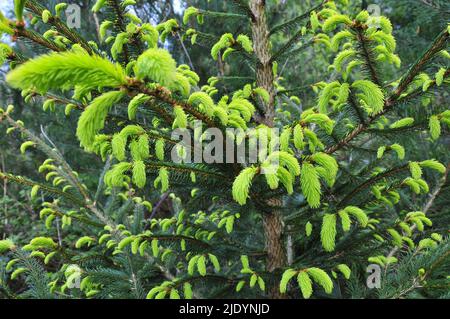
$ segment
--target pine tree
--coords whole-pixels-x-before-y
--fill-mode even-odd
[[[57,113],[62,103],[65,114],[75,113],[78,117],[76,135],[82,149],[105,162],[96,187],[88,187],[83,172],[74,171],[67,156],[15,119],[13,105],[0,110],[0,121],[8,126],[7,132],[24,141],[17,149],[24,153],[37,150],[47,157],[38,168],[42,182],[0,171],[0,179],[30,188],[30,195],[41,207],[39,216],[46,229],[25,244],[9,239],[0,240],[0,253],[10,256],[6,268],[11,280],[25,279],[28,289],[21,297],[49,298],[150,298],[267,297],[272,298],[325,296],[345,297],[338,287],[347,287],[351,295],[366,293],[356,279],[366,264],[377,264],[389,273],[379,297],[402,297],[413,292],[433,290],[431,285],[447,285],[448,238],[444,236],[445,228],[436,229],[428,212],[447,183],[448,167],[424,153],[411,151],[400,143],[396,135],[430,136],[423,144],[430,148],[438,144],[450,124],[450,112],[443,106],[428,107],[434,93],[444,96],[448,82],[448,26],[440,32],[422,55],[397,79],[388,79],[388,70],[402,66],[389,18],[372,16],[365,10],[355,13],[348,1],[324,1],[288,21],[271,25],[271,3],[262,0],[234,1],[231,11],[219,12],[192,7],[186,9],[182,20],[170,19],[154,26],[133,14],[134,1],[98,0],[91,9],[104,17],[99,30],[104,43],[87,41],[59,17],[61,7],[47,8],[33,0],[15,3],[16,22],[0,16],[0,31],[16,39],[28,39],[49,51],[30,59],[18,53],[16,47],[2,43],[0,59],[10,61],[11,70],[6,77],[8,85],[21,91],[25,102],[36,96],[42,97],[44,110]],[[192,133],[201,149],[210,142],[195,126],[201,121],[201,129],[214,128],[223,133],[228,128],[251,130],[256,136],[269,136],[269,145],[255,163],[237,161],[236,154],[233,163],[191,163],[185,159],[197,146],[182,145],[170,135],[173,129]],[[281,61],[305,49],[303,45],[327,56],[327,73],[310,85],[302,99],[282,85]],[[211,50],[207,57],[221,65],[238,58],[237,76],[213,76],[204,80],[188,64],[179,64],[162,44],[174,37]],[[211,18],[239,19],[241,27],[238,33],[210,34],[197,30]],[[32,15],[31,21],[49,27],[43,34],[33,31],[25,21],[24,9]],[[294,30],[293,36],[276,45],[273,39],[286,30]],[[250,134],[228,136],[236,145],[251,139]],[[11,297],[8,281],[0,280],[2,291]],[[273,129],[281,129],[278,148]],[[168,213],[161,210],[163,204],[169,205]],[[274,158],[279,162],[272,173]]]

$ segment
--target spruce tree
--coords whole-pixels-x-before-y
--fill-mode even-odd
[[[9,44],[0,44],[0,60],[7,60],[12,68],[5,79],[12,88],[20,90],[25,101],[40,96],[44,110],[57,113],[61,107],[69,120],[77,118],[76,136],[82,149],[105,162],[96,186],[85,183],[86,172],[77,172],[71,167],[73,161],[15,117],[13,105],[0,109],[0,121],[8,126],[6,133],[24,141],[18,148],[23,154],[35,148],[47,157],[37,169],[42,176],[41,181],[1,171],[1,179],[30,188],[30,195],[41,207],[39,216],[46,227],[26,244],[8,237],[0,241],[0,252],[8,256],[5,279],[0,281],[1,292],[8,297],[65,298],[272,298],[374,296],[399,298],[420,295],[448,296],[449,239],[445,232],[449,220],[437,229],[428,213],[445,187],[449,167],[424,153],[405,146],[397,137],[406,133],[426,148],[441,149],[448,162],[448,145],[441,143],[450,123],[450,112],[447,106],[449,26],[445,27],[423,53],[397,78],[388,78],[394,68],[402,68],[390,20],[383,16],[372,16],[365,10],[358,10],[348,1],[322,1],[286,22],[272,17],[271,2],[262,0],[226,0],[229,10],[222,13],[189,6],[180,20],[170,19],[157,25],[143,21],[133,13],[134,0],[98,0],[91,9],[103,18],[98,27],[102,43],[90,42],[60,19],[65,3],[48,9],[35,0],[16,0],[14,21],[0,15],[0,31],[16,39],[27,39],[49,51],[35,57],[25,57]],[[180,144],[170,133],[175,129],[191,133],[202,150],[211,142],[198,129],[216,128],[237,145],[250,141],[251,134],[225,135],[229,127],[269,138],[269,142],[256,163],[238,161],[235,155],[231,163],[191,163],[186,156],[196,151],[195,146]],[[311,48],[327,58],[326,72],[304,88],[304,93],[284,87],[281,61]],[[178,63],[164,45],[172,40],[208,48],[201,58],[216,61],[221,67],[228,65],[235,74],[201,78],[189,64]],[[200,31],[202,24],[213,23],[215,19],[239,21],[239,32],[215,34]],[[365,286],[365,267],[370,264],[380,266],[384,273],[381,291],[369,291]],[[18,296],[12,288],[14,280],[23,280],[27,289]],[[47,28],[42,34],[31,29],[36,23]],[[289,75],[300,84],[303,74]],[[275,128],[280,130],[279,138],[273,133]],[[274,158],[278,164],[272,172]]]

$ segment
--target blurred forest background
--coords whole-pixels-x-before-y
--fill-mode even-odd
[[[359,1],[351,0],[352,6],[356,12],[377,4],[381,14],[390,18],[394,26],[394,35],[397,40],[398,53],[402,61],[401,69],[391,69],[386,78],[394,79],[404,72],[428,46],[449,21],[450,13],[450,0],[407,0]],[[11,90],[4,82],[4,77],[7,72],[7,65],[0,67],[0,105],[14,104],[15,108],[15,117],[22,119],[30,130],[37,132],[48,142],[56,146],[70,162],[74,169],[81,172],[89,188],[95,185],[103,165],[100,159],[91,154],[83,152],[75,135],[77,118],[75,114],[69,122],[62,107],[52,114],[42,110],[42,101],[36,98],[34,105],[25,105],[19,91]],[[28,242],[40,229],[29,230],[31,225],[36,228],[43,227],[42,223],[33,223],[32,220],[38,219],[38,207],[33,207],[28,190],[20,190],[18,186],[5,183],[0,188],[0,238],[7,238],[12,236],[22,242]],[[329,64],[330,56],[320,50],[305,46],[300,48],[297,55],[291,55],[280,62],[279,71],[284,79],[284,89],[293,91],[302,99],[313,91],[305,89],[320,80]],[[204,82],[209,76],[215,75],[219,78],[229,77],[231,68],[241,70],[241,76],[245,78],[246,65],[244,60],[235,65],[230,65],[215,61],[205,52],[210,49],[199,45],[192,46],[188,38],[185,42],[181,37],[169,37],[165,44],[177,61],[191,65]],[[176,0],[137,0],[136,13],[143,21],[155,24],[171,18],[182,19],[183,9],[192,6],[204,8],[213,11],[228,12],[231,1],[213,0],[194,0],[190,1]],[[42,153],[37,152],[31,156],[29,152],[21,154],[18,148],[21,144],[13,139],[1,137],[0,142],[0,170],[40,180],[36,168],[45,159]],[[286,21],[321,1],[301,0],[267,0],[270,10],[278,14],[273,15],[273,20]],[[64,2],[80,5],[81,11],[81,29],[77,30],[87,39],[98,43],[98,22],[102,18],[93,14],[90,9],[95,1],[87,0],[69,0]],[[444,147],[434,150],[423,150],[420,143],[406,136],[402,144],[409,150],[416,149],[417,152],[426,152],[442,162],[448,163],[448,135],[443,137]],[[242,26],[238,23],[226,25],[218,18],[202,25],[200,30],[206,33],[221,34],[225,32],[239,33]],[[22,40],[12,44],[19,47],[24,56],[31,57],[41,53],[39,48]],[[0,6],[1,11],[13,18],[12,0],[2,0]],[[434,210],[438,211],[450,204],[450,197],[442,196],[434,206]],[[274,43],[283,43],[290,36],[286,33],[280,33]],[[60,1],[42,0],[45,7],[52,7]],[[0,134],[5,134],[5,129],[0,126]],[[448,184],[443,187],[448,193]],[[270,21],[273,26],[278,21]]]

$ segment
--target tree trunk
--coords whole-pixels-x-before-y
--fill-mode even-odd
[[[274,108],[275,96],[274,77],[272,67],[270,47],[269,31],[267,26],[265,10],[265,0],[251,0],[249,4],[251,10],[253,14],[252,23],[252,39],[254,52],[257,58],[256,73],[257,86],[264,88],[268,92],[270,97],[269,102],[265,106],[265,117],[264,121],[266,125],[273,126],[273,120],[275,113]]]
[[[276,209],[275,209],[269,213],[266,213],[262,216],[263,220],[264,233],[266,242],[266,254],[267,252],[266,270],[272,273],[284,267],[286,263],[286,255],[285,246],[283,240],[283,230],[284,226],[281,213]],[[279,280],[275,279],[276,280],[271,280],[268,285],[268,291],[270,298],[277,299],[281,299],[285,297],[279,292]],[[274,198],[267,201],[268,206],[272,207],[275,206],[279,206],[282,202],[280,199]]]
[[[271,272],[284,266],[286,259],[286,254],[283,241],[282,239],[283,225],[282,217],[279,211],[275,209],[272,212],[264,214],[263,223],[265,233],[266,237],[267,261],[267,270]],[[272,207],[276,205],[279,206],[282,200],[276,199],[272,199],[266,202]]]
[[[270,127],[273,126],[275,98],[276,93],[274,85],[273,65],[271,58],[269,32],[266,21],[265,6],[265,0],[250,0],[249,7],[253,14],[252,21],[252,38],[254,51],[257,58],[256,73],[257,86],[264,88],[268,92],[270,97],[269,102],[265,104],[265,114],[263,122]],[[263,214],[263,224],[266,243],[267,260],[266,269],[269,272],[273,272],[284,267],[286,262],[286,254],[282,236],[283,234],[283,222],[281,213],[276,207],[281,206],[282,202],[279,198],[273,198],[267,201],[267,206],[273,208],[270,212]],[[284,298],[279,291],[278,280],[273,280],[268,285],[269,296],[275,299]]]

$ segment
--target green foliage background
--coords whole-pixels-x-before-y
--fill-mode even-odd
[[[38,236],[52,237],[58,245],[58,256],[46,266],[39,257],[29,257],[27,252],[21,250],[0,256],[0,298],[144,298],[156,287],[155,294],[159,296],[161,284],[168,281],[167,268],[179,279],[179,293],[186,298],[187,282],[194,287],[194,298],[263,298],[280,296],[270,290],[293,269],[322,268],[329,273],[339,273],[335,264],[347,264],[353,272],[348,281],[343,274],[336,275],[331,293],[327,291],[326,277],[315,281],[313,298],[449,298],[450,243],[448,237],[450,223],[448,170],[449,160],[449,141],[448,126],[443,125],[440,137],[435,141],[430,140],[428,129],[429,116],[449,110],[448,82],[441,89],[421,95],[395,114],[397,119],[411,117],[415,119],[414,126],[399,129],[371,128],[366,136],[335,157],[342,164],[336,185],[325,192],[322,201],[333,208],[337,205],[365,206],[371,217],[389,220],[383,227],[390,228],[409,212],[423,210],[428,204],[426,215],[434,224],[413,238],[416,243],[437,233],[444,236],[438,246],[424,252],[417,249],[395,248],[387,235],[381,244],[371,238],[372,234],[354,227],[346,234],[339,233],[336,254],[326,254],[321,244],[320,231],[323,215],[308,206],[302,194],[285,197],[281,209],[286,225],[283,241],[292,243],[294,261],[274,273],[266,270],[264,237],[258,207],[241,208],[231,201],[231,189],[214,180],[201,180],[198,194],[193,199],[188,177],[181,173],[171,175],[170,190],[162,194],[151,187],[135,194],[117,189],[102,190],[102,180],[111,163],[102,161],[101,157],[84,151],[75,135],[80,111],[73,111],[68,117],[64,113],[64,105],[73,100],[69,91],[59,96],[55,111],[42,110],[44,99],[37,94],[26,103],[19,90],[12,89],[4,80],[10,66],[6,63],[1,67],[0,90],[0,106],[14,105],[13,119],[22,120],[29,131],[65,159],[96,199],[108,218],[128,231],[124,236],[139,234],[150,229],[153,223],[150,217],[166,220],[180,217],[180,211],[195,215],[191,220],[207,219],[208,231],[217,231],[219,239],[209,244],[202,239],[188,246],[189,255],[185,261],[169,257],[163,268],[154,262],[153,240],[149,240],[149,256],[138,258],[126,248],[126,253],[114,254],[100,245],[76,249],[73,245],[82,238],[100,238],[103,220],[82,208],[74,214],[88,218],[89,224],[76,223],[62,230],[60,216],[48,230],[39,216],[43,202],[51,202],[58,197],[42,190],[36,198],[31,198],[30,188],[4,180],[0,202],[0,239],[11,239],[17,247],[22,247]],[[229,94],[254,81],[254,65],[247,55],[233,54],[225,62],[212,59],[209,50],[224,33],[251,35],[250,24],[244,23],[245,13],[239,5],[242,1],[181,1],[181,6],[168,1],[136,1],[133,11],[144,22],[155,24],[175,18],[181,24],[184,9],[191,6],[210,12],[233,13],[232,17],[205,13],[204,23],[200,25],[193,19],[179,32],[168,37],[164,44],[178,64],[187,64],[200,76],[198,87],[206,85],[208,77],[217,76],[218,96]],[[301,37],[287,50],[283,48],[309,19],[287,25],[272,37],[272,52],[279,52],[277,87],[280,94],[277,106],[277,117],[281,126],[290,122],[289,113],[294,119],[317,102],[317,95],[312,88],[317,82],[333,82],[339,75],[329,68],[335,57],[325,46],[314,44],[312,37]],[[370,4],[379,4],[382,14],[391,20],[397,45],[396,51],[402,62],[400,69],[386,63],[377,68],[385,84],[401,77],[428,48],[441,31],[448,26],[450,7],[447,1],[401,1],[350,1],[345,13],[353,17]],[[407,189],[400,191],[401,199],[397,206],[367,203],[367,198],[373,198],[372,189],[364,184],[380,167],[393,169],[410,161],[421,161],[434,158],[448,167],[445,175],[423,170],[430,189],[429,194],[415,194]],[[36,169],[50,156],[39,148],[30,148],[24,154],[19,151],[23,135],[16,133],[4,134],[8,125],[2,121],[0,144],[0,171],[42,182],[46,180]],[[267,1],[268,25],[273,27],[282,24],[319,5],[322,1]],[[94,16],[90,9],[96,1],[72,1],[82,8],[82,28],[76,31],[87,41],[97,42],[100,51],[109,52],[111,46],[99,40],[97,20],[115,19],[111,10],[102,10]],[[382,289],[368,290],[365,283],[368,258],[392,254],[397,254],[398,261],[388,266],[386,261],[371,261],[383,265]],[[4,37],[21,56],[31,59],[49,50],[21,37],[12,44],[9,37]],[[62,288],[72,273],[67,264],[75,264],[81,267],[86,286],[84,290]],[[403,162],[389,152],[384,162],[377,160],[377,150],[380,145],[402,144],[407,154]],[[203,281],[201,266],[191,274],[185,274],[189,258],[206,255],[208,274]],[[296,298],[305,296],[304,283],[297,286],[294,279],[287,285],[285,297]],[[13,258],[17,258],[19,267],[29,270],[13,280],[5,266]],[[212,219],[225,219],[235,215],[233,232],[218,227]],[[190,26],[200,32],[196,45],[191,45],[190,38],[183,38],[183,33]],[[214,252],[223,268],[219,271],[214,266],[205,246],[214,245]],[[10,19],[15,20],[12,2],[0,10]],[[440,66],[448,69],[448,61],[438,60],[432,66],[431,78]],[[41,35],[50,27],[41,22],[31,27]],[[308,240],[304,234],[307,222],[314,224],[312,237]],[[151,209],[133,200],[138,196],[153,204]],[[250,264],[247,268],[240,255],[244,252],[249,255]],[[44,7],[54,8],[56,1],[40,1]],[[396,184],[396,175],[385,178],[388,185]],[[142,110],[142,118],[149,120],[154,113]],[[109,133],[118,131],[116,124],[108,123]],[[177,242],[160,249],[180,249]],[[130,48],[130,55],[141,53],[137,46]],[[294,103],[288,98],[294,94],[302,102]],[[245,289],[235,292],[241,281],[245,281]],[[349,117],[358,124],[358,114],[352,113]],[[258,191],[265,190],[261,183],[255,183]],[[402,180],[408,176],[407,169],[400,174]],[[200,170],[217,173],[201,165]],[[264,279],[264,293],[258,278]],[[334,142],[321,135],[328,145]],[[126,116],[115,109],[117,116]]]

